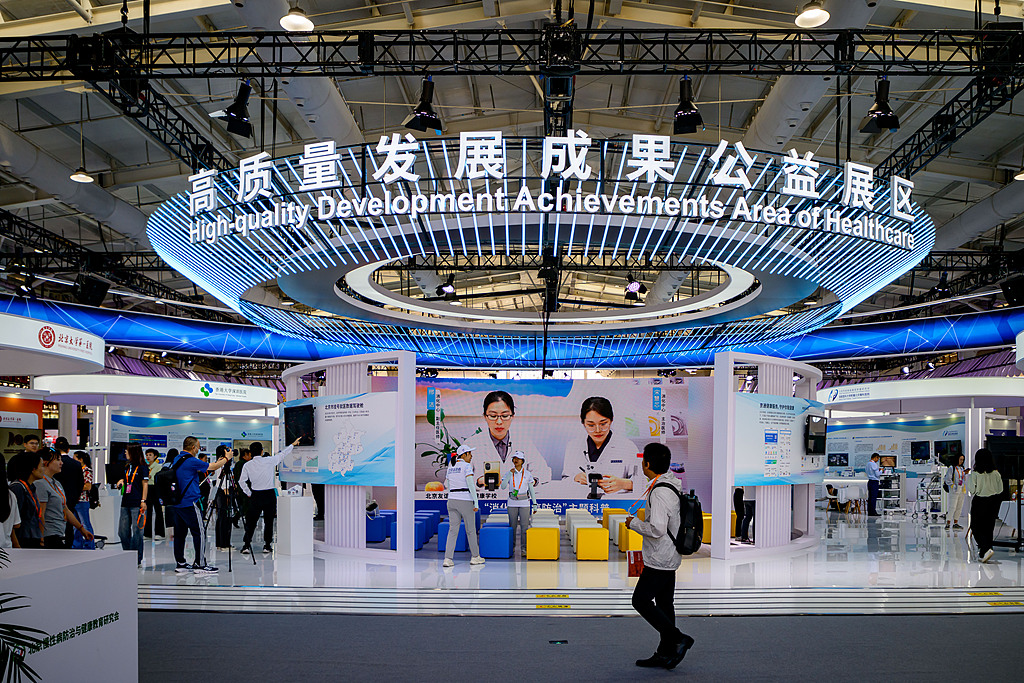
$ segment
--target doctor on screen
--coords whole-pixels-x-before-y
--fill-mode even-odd
[[[481,463],[474,468],[479,476],[484,472],[484,462],[500,462],[500,478],[504,478],[512,468],[512,454],[517,451],[522,451],[525,455],[527,468],[534,476],[534,484],[541,484],[551,481],[551,469],[532,442],[523,433],[516,433],[511,429],[515,418],[515,405],[512,396],[507,392],[499,390],[488,393],[483,400],[483,415],[488,429],[471,437],[464,442],[472,447],[476,457]],[[478,479],[478,485],[483,485],[483,479],[481,475]]]
[[[562,475],[563,480],[569,479],[589,488],[588,475],[593,472],[603,475],[599,485],[606,494],[633,492],[636,482],[642,482],[643,475],[639,465],[641,461],[637,456],[638,450],[635,444],[624,437],[618,436],[612,431],[613,411],[610,401],[603,397],[589,397],[582,403],[580,417],[587,435],[570,440],[567,445],[564,457]]]

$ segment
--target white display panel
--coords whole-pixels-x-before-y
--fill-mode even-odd
[[[315,441],[314,446],[299,446],[281,464],[282,480],[293,482],[367,486],[395,486],[395,453],[397,392],[376,392],[345,396],[324,396],[290,401],[280,405],[281,425],[285,422],[285,408],[314,405]],[[281,428],[282,439],[286,430]]]
[[[810,456],[806,454],[805,431],[806,418],[810,413],[819,414],[822,403],[799,398],[761,394],[736,393],[735,435],[736,439],[734,484],[738,486],[747,486],[820,483],[824,475],[824,456]]]

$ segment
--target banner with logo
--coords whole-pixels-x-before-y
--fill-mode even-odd
[[[427,379],[417,381],[416,456],[415,482],[417,507],[444,507],[447,497],[445,478],[449,456],[465,443],[473,447],[472,462],[482,511],[505,509],[509,491],[493,487],[510,473],[513,453],[520,450],[534,479],[538,505],[562,512],[569,506],[597,512],[608,506],[627,507],[643,495],[648,482],[641,469],[643,447],[652,441],[666,444],[672,453],[671,469],[687,488],[695,488],[705,506],[711,502],[711,429],[713,402],[711,378],[683,377],[603,380],[545,379],[541,380]],[[391,378],[375,378],[374,389],[390,386]],[[585,405],[600,407],[581,416]]]

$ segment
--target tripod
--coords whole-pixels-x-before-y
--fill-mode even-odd
[[[240,510],[236,496],[236,485],[232,469],[230,464],[220,470],[216,483],[211,486],[204,515],[204,533],[208,533],[208,526],[215,510],[219,519],[228,518],[228,529],[230,530],[232,521],[241,516]],[[228,548],[228,572],[232,572],[232,562],[233,546],[229,541]],[[252,560],[254,565],[257,563],[254,556]],[[224,496],[218,496],[218,492],[223,492]]]

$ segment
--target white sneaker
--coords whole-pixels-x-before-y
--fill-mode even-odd
[[[471,558],[470,563],[472,565],[480,565],[485,563],[485,559],[479,556],[476,556]]]
[[[989,549],[981,558],[981,562],[988,563],[994,555],[993,549]]]

